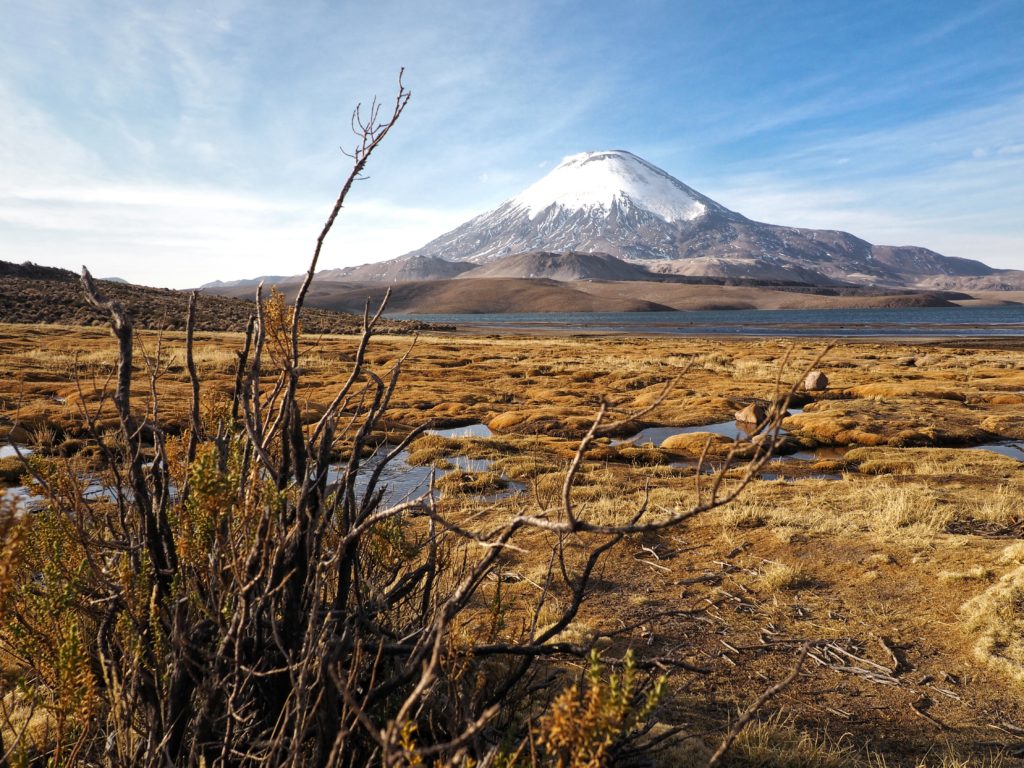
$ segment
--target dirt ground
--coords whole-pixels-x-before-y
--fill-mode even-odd
[[[435,335],[375,339],[367,359],[383,373],[412,346],[382,440],[426,422],[437,428],[489,424],[491,437],[422,437],[411,459],[442,462],[457,455],[493,458],[492,470],[527,490],[498,497],[475,496],[470,482],[440,498],[455,514],[494,519],[555,499],[568,462],[603,399],[626,425],[594,446],[575,492],[581,516],[596,522],[622,520],[648,496],[652,517],[694,504],[701,478],[694,456],[719,439],[704,435],[670,449],[618,441],[643,428],[699,426],[731,421],[736,410],[759,400],[769,408],[811,366],[827,374],[829,388],[795,399],[804,409],[781,421],[792,457],[772,464],[750,481],[736,502],[661,532],[626,539],[605,562],[572,632],[614,649],[634,647],[639,657],[674,671],[659,718],[698,736],[715,732],[794,666],[806,642],[811,647],[796,681],[771,701],[737,747],[736,765],[1015,765],[1024,753],[1024,464],[1013,451],[1014,441],[1024,442],[1024,357],[1019,342],[904,343],[817,340]],[[114,342],[102,328],[0,325],[0,437],[39,446],[42,453],[72,455],[84,446],[83,406],[109,427]],[[346,336],[306,337],[304,358],[307,417],[315,419],[347,376],[356,340]],[[155,370],[161,417],[170,428],[184,424],[190,390],[184,367],[182,334],[164,333]],[[238,334],[200,334],[196,357],[208,400],[225,397],[232,389]],[[535,547],[508,555],[502,575],[513,594],[531,595],[547,551],[539,533]],[[150,404],[142,357],[133,397],[140,412]],[[0,484],[17,485],[18,472],[0,459]],[[145,332],[137,349],[155,357],[159,337]],[[741,465],[726,468],[726,487],[744,482]],[[708,451],[713,468],[721,467],[725,452]],[[1001,444],[1009,456],[980,447]]]

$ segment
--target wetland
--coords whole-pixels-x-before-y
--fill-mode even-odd
[[[517,335],[514,330],[501,333],[433,333],[375,338],[367,355],[369,369],[383,375],[409,352],[389,411],[372,436],[367,464],[408,441],[383,479],[389,503],[431,492],[441,513],[465,524],[543,510],[557,501],[568,466],[603,401],[616,424],[586,451],[575,493],[580,516],[595,523],[620,524],[645,502],[656,515],[694,504],[710,472],[743,489],[736,501],[674,528],[631,535],[608,556],[595,578],[599,591],[563,633],[702,671],[670,679],[662,719],[696,734],[713,732],[792,666],[794,647],[812,640],[811,660],[737,749],[755,765],[768,753],[783,754],[801,739],[813,740],[818,765],[918,765],[936,754],[1007,761],[1024,739],[1024,506],[1024,357],[1019,339],[937,341],[784,339],[620,335]],[[89,481],[95,503],[104,503],[102,470],[88,438],[84,413],[101,432],[117,425],[109,400],[116,344],[104,329],[2,325],[0,337],[0,484],[18,504],[33,492],[10,443],[23,445],[33,462],[67,463]],[[315,424],[352,367],[355,336],[304,336],[302,410],[304,422]],[[162,417],[170,432],[186,428],[190,390],[181,333],[164,332],[156,380]],[[238,333],[199,333],[194,352],[210,413],[232,392]],[[528,536],[500,564],[509,600],[533,596],[547,564]],[[759,437],[733,420],[750,403],[789,408],[770,428],[779,455],[752,474],[743,461],[758,451]],[[828,375],[828,388],[813,393],[790,388],[812,366]],[[140,376],[134,402],[140,413],[150,406],[151,393]],[[155,355],[158,333],[140,331],[139,348]],[[347,446],[339,442],[336,460],[342,467]]]

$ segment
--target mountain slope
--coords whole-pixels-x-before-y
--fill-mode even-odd
[[[637,296],[603,296],[593,294],[583,289],[586,283],[577,286],[546,279],[480,278],[471,283],[458,279],[408,282],[388,286],[380,283],[358,284],[343,282],[313,282],[306,300],[308,305],[343,312],[361,311],[366,301],[379,302],[387,289],[392,290],[387,311],[400,314],[468,314],[520,312],[609,312],[662,311],[670,308]],[[294,296],[296,285],[286,285],[281,287],[289,300]]]
[[[937,275],[984,276],[995,271],[978,261],[948,258],[925,248],[877,246],[846,232],[785,227],[753,221],[728,209],[629,152],[614,150],[569,156],[547,176],[492,211],[484,213],[401,258],[424,257],[484,264],[505,256],[532,251],[602,252],[630,261],[674,261],[701,258],[719,276],[748,276],[755,273],[774,274],[773,279],[810,279],[817,283],[846,282],[904,286],[924,277]],[[708,274],[698,262],[680,270],[684,274]]]
[[[390,283],[451,278],[473,269],[473,265],[462,262],[447,261],[439,257],[427,256],[408,256],[387,261],[317,272],[316,281],[374,282],[379,283]]]

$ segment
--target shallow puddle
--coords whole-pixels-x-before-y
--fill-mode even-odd
[[[426,434],[439,436],[446,438],[489,438],[493,436],[492,431],[484,424],[478,423],[445,429],[432,429],[426,430]]]
[[[622,440],[613,440],[611,445],[630,443],[637,445],[651,445],[658,448],[669,438],[676,435],[708,432],[722,435],[731,439],[748,440],[758,433],[752,424],[730,420],[715,423],[682,427],[672,426],[650,427]],[[802,413],[802,409],[791,409],[789,415],[795,415]],[[779,435],[787,434],[785,429],[779,428]]]
[[[14,445],[10,444],[0,445],[0,459],[2,459],[17,456],[19,451],[23,456],[27,456],[33,453],[33,449],[21,444],[17,444],[17,452]]]
[[[32,511],[42,507],[45,502],[45,498],[33,493],[25,486],[15,486],[11,487],[0,487],[0,496],[5,496],[14,500],[17,507]]]
[[[638,446],[649,445],[660,447],[667,439],[676,435],[703,432],[710,432],[723,435],[732,439],[746,439],[752,436],[752,431],[749,431],[738,423],[733,421],[687,427],[650,427],[628,438],[611,443],[620,444],[631,443]]]
[[[445,461],[453,466],[449,469],[437,469],[431,466],[417,466],[408,464],[409,451],[401,451],[384,469],[378,481],[378,488],[383,488],[382,504],[386,507],[410,500],[428,492],[432,475],[436,480],[453,471],[474,472],[489,472],[493,461],[485,459],[472,459],[459,455],[444,457]],[[356,480],[356,492],[361,496],[365,491],[370,476],[392,448],[383,445],[380,450],[363,461],[361,470]],[[494,492],[481,494],[465,494],[483,502],[497,501],[527,490],[525,485],[502,476],[507,486]],[[336,483],[344,473],[345,465],[333,465],[327,483]],[[438,498],[440,494],[435,490],[434,497]]]
[[[842,474],[838,473],[814,473],[793,475],[771,472],[765,472],[759,475],[760,479],[766,481],[782,481],[787,483],[791,483],[798,480],[811,479],[831,481],[837,481],[842,480]]]
[[[1024,441],[1020,442],[1008,442],[992,443],[974,446],[975,449],[985,450],[997,453],[1020,461],[1024,461]]]

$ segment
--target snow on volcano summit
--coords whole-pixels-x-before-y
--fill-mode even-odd
[[[705,212],[706,206],[694,197],[688,188],[659,169],[631,153],[620,150],[579,153],[566,157],[555,169],[509,201],[512,205],[525,208],[531,221],[553,205],[573,212],[594,207],[609,212],[616,203],[623,207],[630,202],[668,222],[694,220]]]

